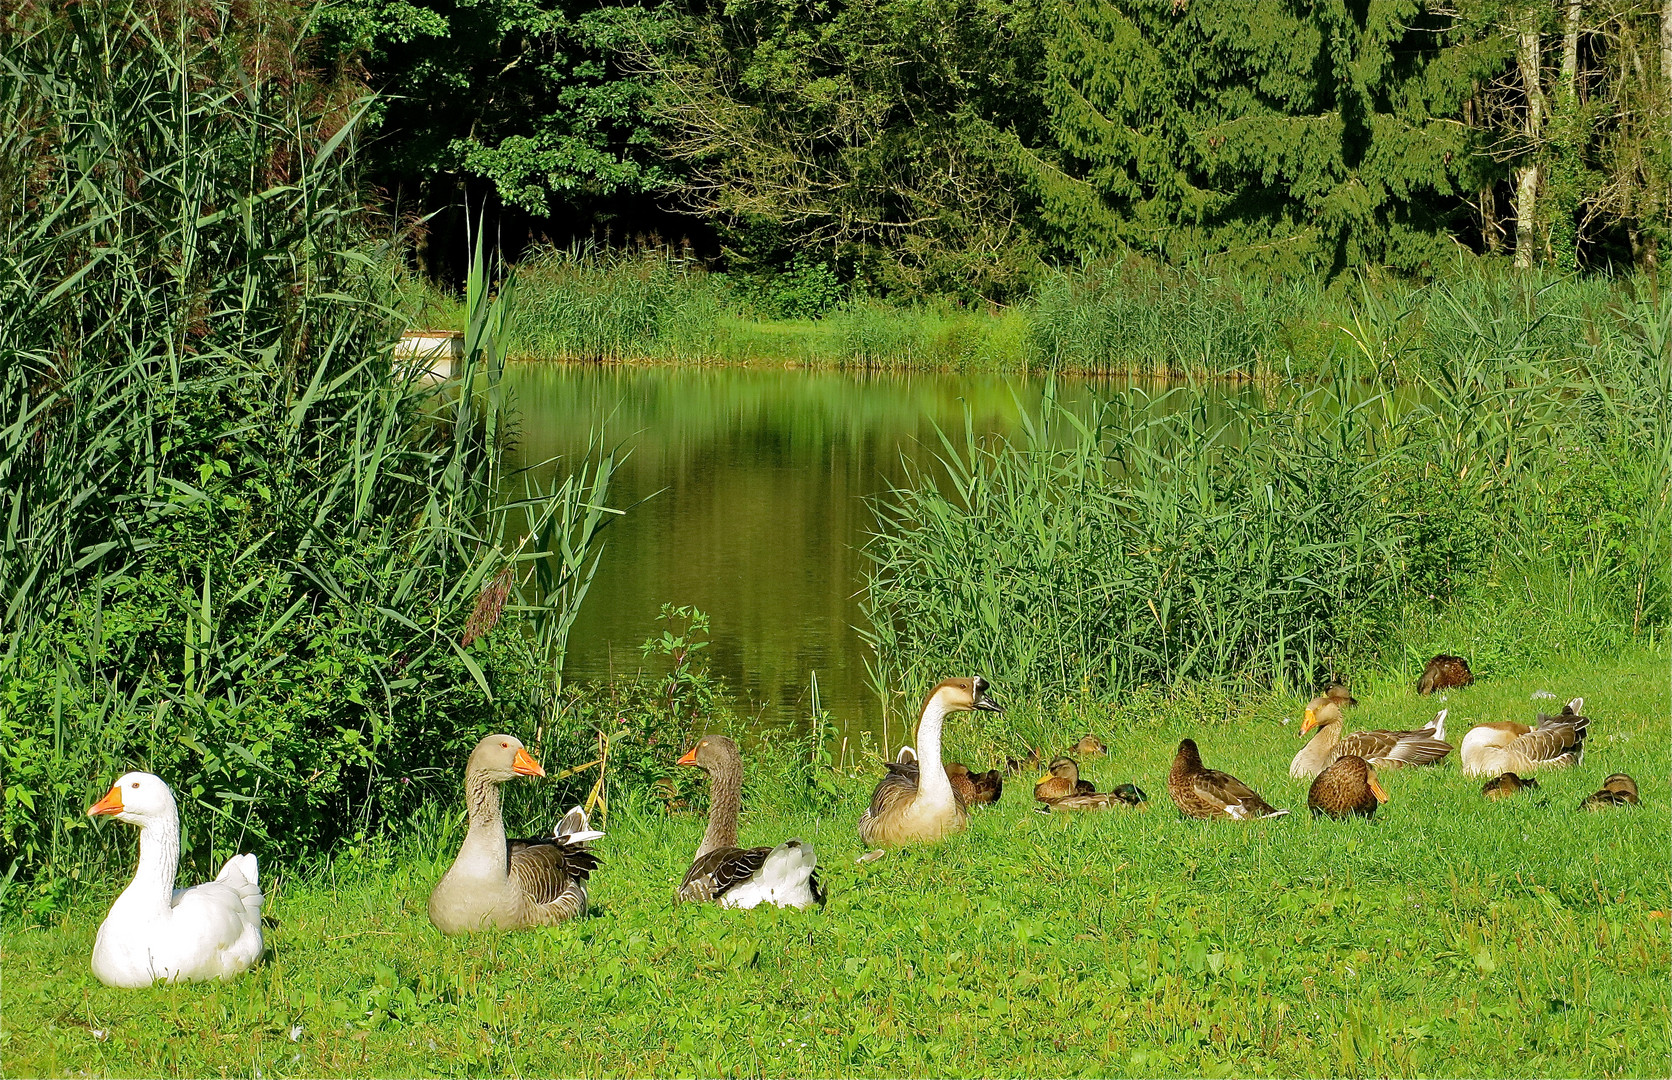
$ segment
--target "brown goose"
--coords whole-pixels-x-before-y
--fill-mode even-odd
[[[1506,772],[1525,774],[1543,769],[1568,767],[1581,761],[1589,718],[1579,714],[1584,705],[1583,697],[1569,701],[1559,716],[1540,715],[1537,728],[1513,722],[1502,722],[1477,725],[1469,730],[1463,739],[1460,754],[1465,775],[1495,775]]]
[[[1606,778],[1601,789],[1586,798],[1579,806],[1580,810],[1596,811],[1618,806],[1633,806],[1640,805],[1639,793],[1636,783],[1628,774],[1614,774]]]
[[[886,763],[888,772],[876,786],[870,805],[858,822],[858,833],[864,843],[886,847],[922,842],[933,842],[967,827],[968,809],[957,797],[940,759],[941,733],[947,713],[969,710],[1000,712],[1004,711],[986,696],[987,682],[983,677],[942,680],[927,696],[917,730],[915,748],[920,763]]]
[[[1530,778],[1523,778],[1512,772],[1506,772],[1488,781],[1482,788],[1482,793],[1489,801],[1497,801],[1510,798],[1524,790],[1537,790],[1539,786],[1536,780]]]
[[[512,929],[550,925],[574,918],[586,909],[586,881],[599,864],[585,844],[604,835],[589,829],[585,812],[577,806],[564,816],[553,838],[507,840],[500,808],[499,784],[518,776],[545,776],[544,771],[515,736],[491,735],[481,740],[471,754],[464,777],[469,825],[457,858],[433,889],[427,906],[432,923],[445,934],[453,934],[487,928]]]
[[[1246,820],[1287,815],[1289,810],[1273,808],[1245,784],[1226,773],[1204,768],[1196,745],[1192,739],[1184,739],[1180,743],[1168,777],[1168,791],[1180,811],[1192,818]]]
[[[710,816],[705,835],[676,894],[682,902],[718,902],[722,907],[751,908],[763,903],[798,908],[824,905],[825,894],[817,876],[813,845],[794,838],[774,847],[737,848],[737,829],[742,783],[741,757],[735,742],[724,735],[705,735],[677,763],[707,770],[711,786]]]
[[[1361,757],[1379,768],[1394,768],[1439,762],[1454,749],[1444,738],[1444,727],[1447,711],[1442,709],[1433,723],[1425,728],[1399,731],[1377,730],[1344,734],[1341,707],[1334,701],[1322,696],[1308,704],[1300,731],[1302,735],[1316,728],[1318,733],[1294,756],[1289,770],[1292,777],[1300,780],[1317,776],[1338,759],[1349,756]]]
[[[1338,819],[1354,816],[1372,817],[1380,803],[1388,801],[1388,796],[1377,779],[1375,767],[1361,757],[1348,755],[1341,757],[1318,774],[1308,793],[1308,806],[1315,817],[1325,815]]]
[[[1466,660],[1457,656],[1440,654],[1429,660],[1417,685],[1417,695],[1426,695],[1435,691],[1468,686],[1474,681],[1472,673]]]

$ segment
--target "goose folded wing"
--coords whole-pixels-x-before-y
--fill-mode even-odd
[[[1513,750],[1530,761],[1543,761],[1552,760],[1576,748],[1582,742],[1582,729],[1571,722],[1540,727],[1520,736],[1513,744]]]
[[[562,899],[574,884],[584,885],[585,880],[598,866],[598,857],[577,843],[567,843],[557,839],[521,839],[508,841],[509,874],[530,902],[536,904],[550,904]]]
[[[686,875],[680,891],[682,897],[692,900],[714,900],[724,895],[731,889],[757,875],[774,849],[770,847],[757,847],[749,849],[722,848],[709,852],[694,861]]]

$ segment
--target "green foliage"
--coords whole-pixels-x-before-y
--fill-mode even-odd
[[[205,862],[233,847],[293,857],[408,814],[425,796],[457,784],[448,762],[490,727],[520,727],[549,694],[566,624],[583,595],[611,465],[608,457],[513,503],[496,498],[510,425],[501,384],[507,293],[490,299],[479,253],[469,298],[466,372],[440,387],[414,379],[391,356],[399,324],[377,300],[390,286],[373,270],[392,261],[365,237],[350,150],[360,113],[315,100],[309,86],[253,60],[294,49],[307,28],[249,18],[228,6],[200,11],[213,36],[142,6],[113,1],[32,10],[11,51],[0,128],[5,155],[37,154],[53,167],[2,178],[0,298],[0,469],[6,521],[0,564],[8,647],[0,662],[0,712],[9,769],[0,830],[14,873],[75,874],[120,841],[89,826],[83,808],[118,773],[137,766],[161,773],[199,816],[186,853]]]
[[[1444,21],[1416,2],[1369,5],[1259,2],[1177,5],[1161,0],[1082,0],[1062,6],[1049,40],[1045,82],[1053,143],[1038,154],[1024,154],[1057,246],[1070,253],[1106,254],[1131,249],[1179,263],[1214,254],[1233,266],[1334,272],[1383,263],[1406,269],[1420,268],[1452,249],[1448,232],[1460,210],[1455,182],[1467,144],[1462,128],[1440,121],[1458,110],[1471,73],[1443,38]]]
[[[1483,333],[1465,355],[1423,358],[1416,393],[1383,384],[1360,388],[1348,367],[1327,384],[1263,406],[1251,398],[1215,400],[1182,387],[1153,399],[1133,389],[1079,415],[1048,397],[1020,440],[945,437],[937,469],[917,469],[879,501],[865,606],[883,684],[921,687],[948,670],[975,670],[1044,698],[1111,698],[1135,686],[1206,680],[1282,689],[1364,665],[1392,645],[1416,608],[1503,607],[1507,588],[1525,582],[1529,619],[1540,604],[1563,613],[1563,623],[1512,649],[1516,665],[1561,648],[1607,647],[1666,626],[1669,564],[1666,343],[1672,308],[1641,305],[1585,361],[1557,366],[1535,345],[1503,356]]]
[[[642,7],[557,0],[491,0],[485,3],[454,3],[449,0],[334,0],[323,11],[324,52],[335,65],[363,66],[367,80],[381,92],[370,126],[386,136],[369,148],[367,164],[379,179],[401,185],[424,206],[449,203],[455,181],[478,176],[493,185],[503,203],[542,217],[581,208],[596,214],[607,196],[656,191],[668,178],[654,154],[656,134],[644,111],[647,90],[640,79],[622,70],[614,58],[630,43],[657,39],[657,19]]]

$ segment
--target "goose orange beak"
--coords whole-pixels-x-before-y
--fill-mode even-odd
[[[1369,787],[1380,803],[1385,803],[1389,801],[1389,796],[1380,784],[1377,776],[1371,775],[1368,779]]]
[[[544,777],[546,773],[542,766],[523,748],[519,747],[516,753],[513,763],[513,772],[520,775],[539,777]]]
[[[694,746],[677,760],[676,764],[693,766],[697,764],[696,751],[696,747]]]
[[[1318,726],[1319,721],[1315,710],[1309,708],[1305,712],[1303,722],[1300,730],[1300,734],[1305,734]]]
[[[105,796],[86,811],[89,816],[117,815],[124,810],[120,787],[114,785]]]

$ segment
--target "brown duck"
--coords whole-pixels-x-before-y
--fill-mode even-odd
[[[1037,780],[1034,787],[1036,801],[1049,802],[1076,795],[1090,795],[1095,793],[1094,785],[1080,778],[1077,763],[1072,759],[1065,756],[1058,756],[1051,762],[1048,773]]]
[[[1632,806],[1641,805],[1637,785],[1628,774],[1614,774],[1606,778],[1601,789],[1589,796],[1580,804],[1579,809],[1589,811],[1597,811],[1618,806]]]
[[[1314,816],[1328,816],[1339,819],[1355,816],[1372,817],[1380,803],[1388,801],[1388,795],[1379,783],[1374,766],[1361,757],[1346,754],[1318,774],[1309,791],[1307,803]]]
[[[1439,762],[1451,752],[1452,746],[1445,740],[1444,727],[1447,711],[1441,709],[1434,722],[1424,728],[1398,731],[1378,730],[1344,734],[1341,707],[1336,701],[1322,695],[1308,704],[1300,731],[1302,735],[1316,728],[1318,733],[1292,759],[1289,775],[1299,780],[1319,775],[1336,760],[1350,756],[1361,757],[1381,769]]]
[[[1179,745],[1167,781],[1169,794],[1181,812],[1192,818],[1246,820],[1288,815],[1289,810],[1273,808],[1244,783],[1229,774],[1203,767],[1197,746],[1192,739],[1183,739]]]
[[[434,888],[427,903],[431,922],[446,935],[489,928],[514,929],[550,925],[571,919],[584,912],[587,902],[587,880],[599,864],[585,844],[604,835],[589,829],[585,812],[577,806],[561,819],[554,838],[507,839],[500,807],[499,784],[519,776],[545,776],[544,771],[515,736],[490,735],[480,741],[470,756],[464,776],[469,827],[456,859]]]
[[[1439,690],[1468,686],[1475,680],[1465,658],[1441,653],[1432,658],[1427,664],[1417,686],[1417,695],[1426,695]]]
[[[1535,779],[1522,777],[1513,772],[1506,772],[1483,784],[1482,793],[1488,800],[1497,801],[1513,797],[1524,790],[1535,791],[1540,787]]]
[[[1002,795],[1003,781],[1001,771],[997,769],[979,773],[973,772],[965,764],[953,762],[944,765],[944,769],[957,797],[967,806],[996,803]],[[915,765],[917,760],[913,749],[908,746],[901,746],[895,760],[897,765]]]

